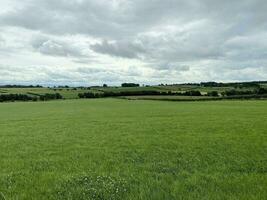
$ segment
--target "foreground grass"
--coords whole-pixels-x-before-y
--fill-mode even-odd
[[[0,104],[0,191],[9,199],[41,200],[58,199],[149,199],[154,200],[163,199],[264,199],[267,195],[267,101],[231,101],[209,102],[172,102],[150,101],[132,101],[113,99],[98,99],[96,100],[76,100],[29,103],[8,103]]]

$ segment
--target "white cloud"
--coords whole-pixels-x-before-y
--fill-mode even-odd
[[[149,1],[143,0],[40,0],[1,0],[0,13],[0,84],[4,82],[22,82],[26,80],[30,82],[55,83],[69,83],[82,84],[91,82],[100,84],[104,82],[115,83],[130,80],[143,83],[172,82],[190,82],[216,80],[221,81],[263,79],[267,79],[267,4],[265,0],[224,1],[214,0],[195,1],[191,0],[153,0]]]

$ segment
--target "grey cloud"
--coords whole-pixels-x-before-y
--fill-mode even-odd
[[[137,58],[142,54],[145,52],[144,48],[141,44],[137,42],[119,41],[113,41],[109,42],[105,40],[100,43],[92,45],[91,47],[94,51],[99,53],[106,54],[113,56],[128,58]]]
[[[52,39],[45,37],[38,37],[31,41],[32,47],[39,52],[46,55],[54,56],[73,57],[82,57],[87,56],[83,54],[82,49],[81,49],[74,45],[67,42],[58,40]]]
[[[125,76],[136,77],[142,77],[143,75],[142,71],[138,68],[135,66],[131,66],[124,72],[125,74]]]
[[[191,81],[196,80],[200,77],[204,79],[218,79],[231,80],[242,79],[236,71],[240,70],[245,77],[250,79],[249,73],[257,79],[266,76],[267,54],[267,4],[265,0],[244,0],[240,1],[226,0],[203,0],[199,1],[191,0],[114,0],[110,1],[104,0],[34,0],[18,1],[9,8],[0,13],[0,30],[7,29],[15,27],[33,34],[45,35],[45,37],[38,37],[28,43],[22,39],[21,55],[29,54],[28,45],[32,46],[33,50],[45,55],[64,58],[74,64],[87,65],[91,67],[102,66],[105,70],[98,72],[77,72],[77,79],[92,79],[90,73],[102,78],[113,77],[114,81],[129,77],[133,80],[145,80],[153,77],[163,80],[159,77],[175,76],[180,80],[186,80]],[[87,47],[81,46],[78,39],[64,39],[80,35],[91,40]],[[12,46],[2,41],[0,36],[0,50],[4,48],[1,52],[12,51]],[[136,65],[131,63],[139,61],[141,70],[129,70],[127,67]],[[124,70],[116,68],[110,70],[113,66],[125,64]],[[146,70],[152,70],[151,74],[142,72]],[[124,64],[116,58],[124,58]],[[4,38],[8,38],[10,34],[6,33]],[[97,59],[90,54],[97,54]],[[108,58],[102,55],[111,55]]]
[[[121,40],[109,42],[105,40],[101,43],[90,46],[95,52],[106,54],[113,56],[128,58],[138,58],[145,62],[151,62],[158,63],[159,67],[163,61],[165,63],[171,62],[170,63],[203,59],[218,59],[225,56],[224,47],[224,38],[220,38],[220,29],[216,29],[216,27],[207,20],[198,20],[188,26],[169,31],[168,28],[160,30],[156,34],[153,32],[142,33],[136,36],[134,40]],[[213,34],[213,38],[209,36]]]
[[[75,69],[75,73],[76,72],[84,74],[91,74],[96,73],[103,72],[103,70],[96,68],[79,68]]]
[[[8,43],[5,38],[0,35],[0,58],[3,57],[7,57],[11,55],[9,54],[16,52],[18,50],[17,47],[11,45],[11,47]],[[1,61],[0,63],[1,65]]]
[[[146,52],[150,52],[146,57],[159,61],[184,61],[200,59],[217,59],[224,56],[223,45],[223,39],[219,38],[217,30],[207,23],[201,24],[196,23],[191,26],[185,33],[179,31],[174,31],[171,33],[165,32],[159,35],[153,36],[146,34],[141,36],[140,39],[144,45],[146,43]],[[210,37],[211,34],[214,37]]]
[[[72,60],[74,63],[83,64],[93,64],[91,63],[96,64],[96,63],[98,64],[102,62],[92,57],[87,58],[89,57],[78,57],[80,58],[76,58]]]
[[[0,35],[0,50],[3,49],[1,50],[6,49],[6,40],[4,39],[5,38]]]
[[[226,40],[225,47],[227,54],[228,52],[227,58],[232,60],[236,60],[240,62],[244,61],[245,60],[250,62],[254,62],[256,60],[267,60],[267,32],[259,32],[259,33],[247,36],[237,36],[232,38],[227,41]]]
[[[64,85],[66,84],[74,86],[88,85],[88,86],[92,85],[96,85],[103,84],[103,82],[114,83],[119,84],[122,79],[121,74],[113,71],[109,71],[93,69],[88,69],[88,71],[79,69],[65,70],[61,66],[57,67],[51,68],[47,66],[29,66],[26,68],[23,66],[8,66],[0,65],[0,85],[9,84],[31,84],[54,85]],[[34,73],[34,77],[32,76]]]
[[[64,0],[31,0],[24,8],[18,9],[7,13],[1,17],[1,22],[5,24],[19,26],[35,30],[40,30],[51,33],[70,33],[72,34],[79,33],[94,35],[98,38],[102,36],[116,38],[129,35],[134,35],[138,32],[145,32],[153,27],[169,23],[174,24],[178,22],[186,23],[192,21],[200,19],[215,19],[220,25],[230,21],[233,29],[240,24],[239,21],[246,20],[246,27],[243,26],[236,29],[236,32],[249,29],[256,24],[258,28],[266,25],[266,4],[264,0],[245,0],[241,3],[237,1],[232,1],[228,0],[224,1],[204,0],[200,2],[192,0],[168,0],[164,1],[158,0],[153,0],[149,1],[143,0],[116,0],[112,1],[98,0],[99,1],[91,0],[83,1],[73,0],[66,1]]]
[[[151,66],[153,68],[155,68],[161,70],[169,70],[184,71],[188,71],[190,70],[190,66],[184,64],[176,63],[172,63],[165,62],[161,63],[155,63],[152,65],[148,65]]]
[[[2,38],[0,34],[0,52],[5,51],[5,41],[3,37]]]
[[[5,41],[3,37],[0,35],[0,46],[4,45]]]
[[[96,36],[107,35],[107,33],[116,35],[121,27],[117,21],[123,13],[118,12],[118,15],[113,15],[114,12],[121,11],[121,8],[112,6],[112,1],[95,1],[91,0],[87,1],[79,1],[73,0],[69,1],[61,0],[56,1],[52,0],[40,0],[36,1],[30,1],[31,3],[18,10],[11,11],[0,17],[0,23],[14,26],[18,26],[34,30],[40,30],[47,33],[56,34],[87,34]]]

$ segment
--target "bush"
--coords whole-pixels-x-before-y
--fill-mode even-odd
[[[248,90],[246,91],[230,90],[226,91],[225,91],[224,95],[228,96],[243,95],[248,95],[255,94],[255,92],[253,91]]]
[[[183,93],[183,95],[188,96],[202,96],[200,91],[185,91],[187,92]]]
[[[218,97],[219,95],[217,91],[210,91],[212,92],[208,92],[207,95],[207,96]]]
[[[131,83],[122,83],[122,85],[120,86],[125,87],[139,87],[140,85],[139,84]]]
[[[259,95],[263,94],[267,94],[267,89],[263,88],[259,88],[257,91],[257,94],[261,94]]]
[[[51,94],[47,93],[43,95],[39,95],[41,96],[39,97],[41,101],[54,100],[58,99],[62,99],[63,97],[58,93]]]
[[[23,94],[3,94],[5,95],[0,95],[0,102],[15,101],[37,101],[37,97],[33,97]]]
[[[166,92],[159,91],[153,90],[147,90],[145,91],[126,91],[116,92],[112,92],[94,93],[90,92],[86,93],[79,93],[78,96],[80,98],[95,98],[110,97],[129,96],[143,96],[148,95],[146,96],[161,95],[176,95],[195,96],[201,96],[201,93],[198,91],[188,91],[184,93],[179,93],[170,91]]]
[[[97,98],[101,97],[102,94],[94,93],[90,92],[86,92],[88,93],[79,93],[78,96],[80,98]]]
[[[237,90],[229,90],[224,93],[224,95],[228,96],[245,95],[260,95],[267,94],[267,89],[263,88],[258,88],[260,89],[252,90],[241,91]]]

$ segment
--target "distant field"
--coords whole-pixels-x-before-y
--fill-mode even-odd
[[[199,100],[204,99],[202,100],[206,99],[204,100],[214,99],[214,97],[200,96],[171,96],[165,95],[167,96],[155,95],[151,96],[147,95],[145,96],[128,96],[122,97],[122,98],[130,100]]]
[[[73,100],[26,103],[0,103],[0,192],[9,200],[44,200],[61,199],[69,200],[102,199],[141,200],[214,199],[220,200],[229,199],[259,200],[267,198],[267,101],[166,102],[162,101],[131,101],[119,99],[94,99],[92,100]]]
[[[219,97],[201,96],[176,96],[170,95],[172,96],[164,95],[153,95],[151,96],[147,95],[143,95],[145,96],[139,95],[141,96],[128,96],[118,97],[122,99],[135,100],[153,100],[172,101],[206,101],[225,100],[239,100],[239,101],[243,99],[243,100],[247,99],[246,100],[250,99],[253,100],[250,95],[243,95],[241,99],[241,97],[236,98],[234,97],[225,97],[223,98]],[[267,100],[267,95],[265,95],[260,98],[255,98],[253,99]]]
[[[93,90],[94,90],[114,92],[129,91],[145,91],[149,90],[149,91],[153,90],[160,91],[165,91],[165,89],[164,88],[160,88],[152,86],[148,86],[150,87],[109,87],[103,88],[105,87],[93,88]]]
[[[206,92],[215,91],[222,92],[228,90],[235,89],[232,87],[202,87],[198,86],[184,85],[174,86],[176,85],[172,86],[158,86],[157,88],[165,90],[177,91],[177,92],[181,91],[198,90],[202,92],[208,93]]]
[[[173,85],[171,86],[165,85],[161,86],[153,86],[131,87],[100,87],[82,88],[84,89],[78,88],[45,88],[47,87],[41,88],[0,88],[0,94],[24,94],[32,96],[44,95],[44,94],[48,93],[50,94],[57,93],[61,94],[64,99],[78,99],[78,93],[91,93],[118,92],[125,92],[146,91],[169,92],[179,92],[181,93],[187,91],[200,91],[202,95],[206,95],[207,93],[212,91],[216,91],[220,94],[228,90],[247,91],[248,89],[252,91],[256,89],[252,87],[237,88],[231,87],[206,87],[191,85]],[[192,97],[192,99],[207,98],[209,97]],[[179,99],[184,98],[180,96],[181,97],[170,97],[173,98]],[[184,99],[186,100],[191,99],[185,96]],[[262,84],[262,87],[267,87],[266,85]],[[148,97],[143,99],[149,99],[149,95]],[[164,98],[166,97],[161,97]]]

